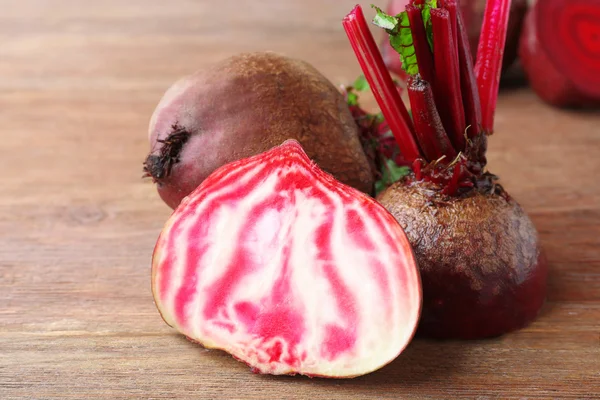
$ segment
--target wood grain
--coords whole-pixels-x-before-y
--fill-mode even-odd
[[[211,62],[245,50],[275,50],[309,61],[336,83],[350,82],[360,72],[340,26],[340,20],[355,1],[210,1],[106,0],[93,2],[24,0],[17,2],[0,0],[0,155],[3,176],[0,197],[0,397],[4,399],[29,398],[137,398],[276,399],[517,398],[600,398],[600,183],[600,114],[562,111],[546,107],[527,89],[503,93],[498,106],[497,133],[490,141],[490,169],[500,175],[506,188],[519,200],[535,222],[550,260],[549,300],[538,320],[526,329],[491,341],[443,342],[416,340],[394,363],[370,375],[346,381],[256,375],[224,353],[204,350],[180,337],[163,323],[151,301],[149,264],[154,242],[169,212],[157,196],[151,183],[140,179],[142,161],[148,149],[146,133],[149,116],[164,90],[177,78]]]

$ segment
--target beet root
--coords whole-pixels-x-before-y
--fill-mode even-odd
[[[151,119],[149,133],[151,152],[145,163],[145,171],[157,184],[159,195],[173,209],[211,173],[221,166],[233,161],[261,153],[289,139],[298,140],[309,155],[319,166],[339,180],[366,193],[373,191],[373,174],[360,142],[358,129],[343,97],[335,86],[314,68],[307,63],[270,52],[244,54],[232,57],[177,82],[164,94]]]
[[[427,337],[469,339],[493,337],[524,327],[535,318],[544,302],[546,290],[547,264],[538,242],[538,236],[533,224],[518,204],[497,186],[495,193],[470,190],[464,196],[450,197],[441,195],[440,186],[422,181],[409,183],[400,181],[381,193],[377,198],[396,218],[405,231],[414,249],[422,280],[423,290],[423,311],[417,334]]]
[[[519,48],[519,54],[531,87],[543,101],[558,107],[600,107],[600,0],[546,0],[537,2],[532,8],[527,16]]]
[[[338,181],[312,163],[295,140],[287,142],[259,155],[225,165],[212,174],[191,194],[185,198],[169,219],[156,244],[152,267],[152,289],[156,304],[164,320],[183,334],[206,347],[224,350],[261,373],[337,377],[352,377],[376,370],[396,358],[409,342],[417,326],[421,303],[421,289],[416,262],[406,236],[392,215],[372,198]]]

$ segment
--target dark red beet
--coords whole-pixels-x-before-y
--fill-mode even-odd
[[[179,205],[166,224],[155,247],[152,264],[152,290],[157,307],[165,321],[184,335],[208,348],[222,349],[251,366],[253,372],[275,374],[298,374],[329,377],[351,377],[371,372],[394,360],[411,340],[417,325],[421,304],[421,287],[416,262],[406,236],[393,216],[371,197],[338,181],[318,168],[307,156],[297,141],[287,141],[267,152],[227,164],[213,173]]]
[[[491,194],[473,190],[461,196],[455,197],[442,195],[440,186],[423,181],[411,183],[398,182],[376,198],[394,215],[404,229],[415,251],[423,285],[423,316],[420,323],[418,334],[438,338],[458,338],[467,339],[497,336],[510,331],[524,327],[536,317],[544,301],[546,290],[547,265],[539,244],[537,233],[532,223],[520,206],[499,188],[497,193]]]
[[[486,9],[481,39],[479,45],[477,66],[473,67],[464,22],[460,14],[453,13],[454,0],[439,0],[437,9],[430,9],[433,35],[434,83],[425,82],[417,71],[410,79],[408,87],[414,124],[413,134],[421,153],[412,159],[413,172],[381,192],[376,199],[392,213],[404,229],[414,250],[422,277],[424,301],[419,333],[427,337],[471,339],[497,336],[525,326],[538,315],[546,294],[547,268],[535,228],[523,210],[496,182],[497,178],[485,170],[488,133],[492,133],[505,36],[509,18],[510,0],[490,0]],[[399,48],[405,58],[417,53],[418,71],[431,71],[431,56],[418,57],[429,50],[419,45],[426,41],[425,30],[411,28],[414,46],[405,41]],[[411,8],[407,7],[407,17],[395,18],[378,13],[375,22],[386,29],[394,41],[404,40],[407,27],[402,23],[410,16]],[[360,61],[366,77],[388,74],[376,65]],[[359,60],[366,51],[352,44]],[[359,19],[358,6],[350,15]],[[364,33],[348,36],[352,39],[368,34]],[[382,108],[393,109],[393,105],[380,104]],[[370,85],[374,91],[381,89],[376,85]],[[375,97],[380,101],[385,101],[384,96]]]
[[[559,107],[573,107],[600,106],[600,0],[544,0],[536,3],[528,14],[520,44],[519,53],[530,84],[534,90],[544,101]]]

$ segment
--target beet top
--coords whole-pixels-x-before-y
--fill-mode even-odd
[[[492,133],[511,0],[491,0],[487,2],[477,56],[477,63],[473,65],[468,35],[456,0],[411,0],[402,14],[389,15],[377,8],[373,22],[389,34],[391,46],[399,53],[404,70],[409,76],[407,89],[411,107],[412,119],[397,97],[383,95],[394,90],[379,53],[374,47],[360,7],[356,7],[344,20],[344,26],[375,97],[405,159],[412,168],[376,197],[391,212],[404,228],[415,251],[423,283],[424,305],[419,333],[440,338],[474,338],[496,336],[521,327],[533,320],[545,300],[547,267],[532,223],[520,207],[497,183],[497,177],[486,171],[487,135]],[[379,138],[386,137],[375,129]]]

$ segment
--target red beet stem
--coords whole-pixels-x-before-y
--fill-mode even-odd
[[[455,45],[458,40],[457,17],[458,17],[456,0],[443,0],[442,7],[448,11],[451,24],[452,31],[453,37],[455,40]],[[458,46],[455,46],[457,52],[456,57],[459,58],[458,50]]]
[[[415,179],[419,182],[422,178],[422,159],[416,159],[412,164],[412,169],[415,175]]]
[[[460,163],[458,163],[453,167],[453,171],[452,176],[449,182],[445,188],[445,193],[449,195],[449,196],[453,196],[457,193],[459,186],[459,181],[462,167]]]
[[[396,88],[379,52],[374,39],[369,29],[361,8],[358,4],[343,20],[343,25],[364,74],[370,86],[374,96],[393,134],[404,157],[411,162],[422,156],[414,136],[413,125],[408,112]]]
[[[451,15],[446,9],[431,9],[434,43],[434,57],[436,77],[435,85],[436,93],[435,97],[443,124],[456,150],[461,151],[465,149],[464,131],[465,127],[465,118],[461,95],[458,53],[456,49],[456,41],[453,37]]]
[[[422,16],[422,13],[420,8],[414,5],[407,5],[406,9],[410,24],[418,67],[420,76],[433,86],[435,84],[434,65],[433,56],[428,43]]]
[[[435,103],[431,86],[428,82],[417,77],[410,77],[407,87],[412,110],[416,133],[419,143],[427,161],[433,161],[445,156],[449,163],[456,156],[456,152],[453,147],[445,131],[437,109]]]
[[[458,35],[457,39],[458,43],[460,71],[461,89],[467,127],[467,133],[469,137],[473,137],[477,135],[481,132],[481,126],[482,120],[480,99],[474,72],[472,54],[469,43],[469,39],[464,21],[461,13],[457,13],[457,29]]]
[[[511,0],[487,0],[479,43],[475,68],[482,110],[482,127],[485,132],[492,133],[494,121],[494,115],[496,107],[501,70],[510,10]]]

